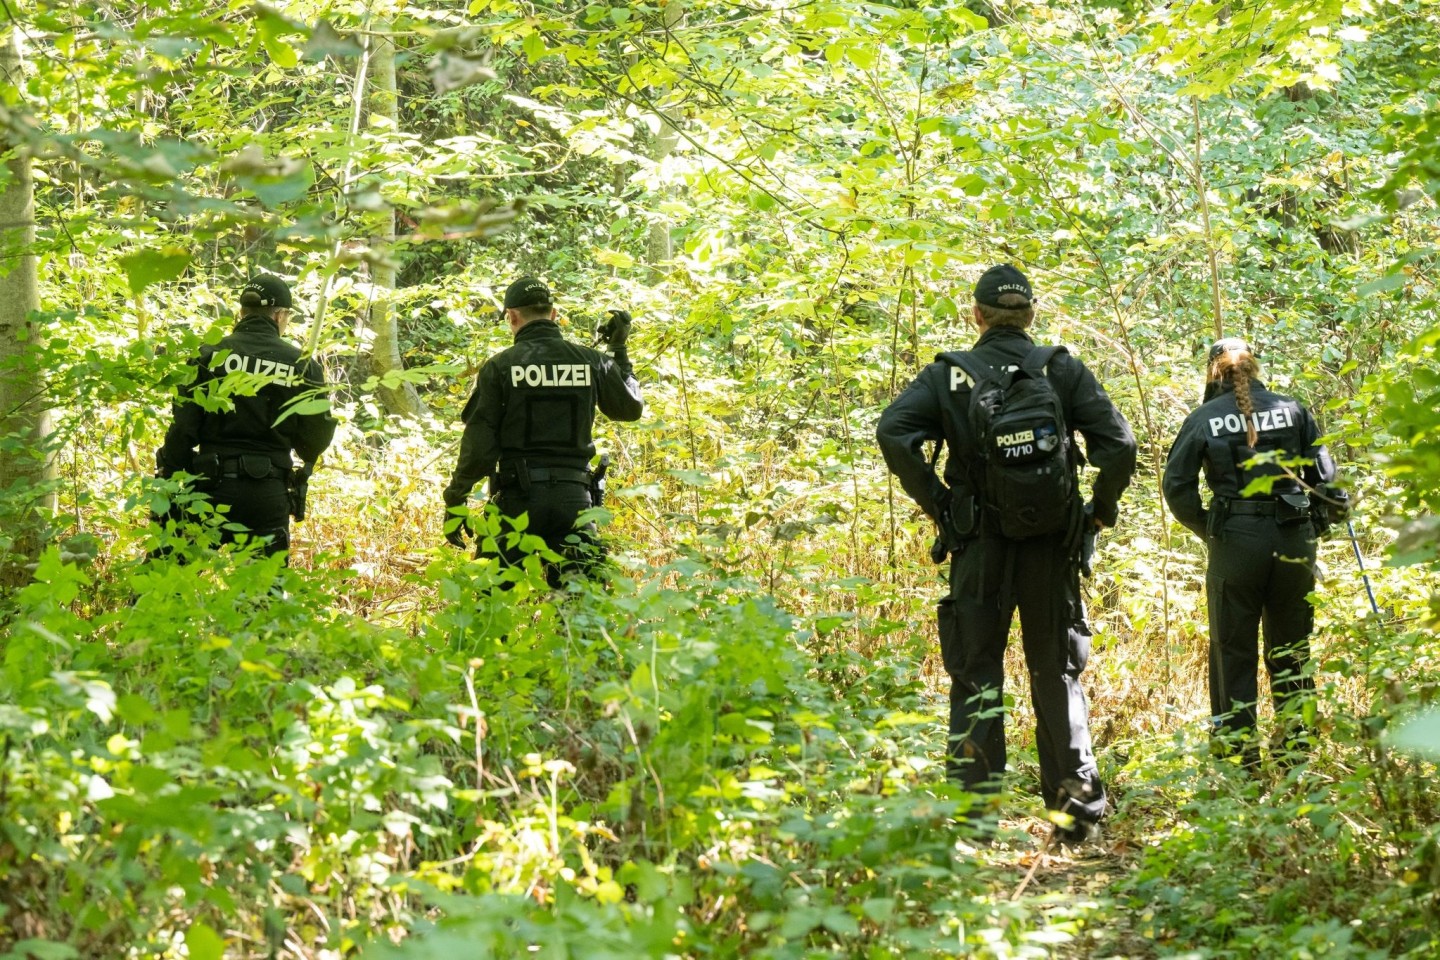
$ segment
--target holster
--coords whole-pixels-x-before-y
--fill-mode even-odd
[[[292,468],[287,479],[287,494],[290,515],[298,522],[305,520],[308,491],[308,480],[313,472],[314,463],[307,463],[297,469]]]
[[[1206,516],[1206,533],[1207,539],[1223,540],[1223,534],[1225,523],[1229,516],[1228,499],[1217,496],[1212,498]]]
[[[958,495],[952,495],[950,509],[946,515],[949,529],[945,531],[953,547],[977,535],[980,527],[981,512],[978,497],[969,493],[962,493]]]
[[[971,493],[952,493],[948,506],[942,510],[937,527],[937,534],[929,552],[933,563],[942,564],[952,552],[958,551],[964,543],[978,534],[980,525],[980,510],[978,499]]]
[[[506,461],[502,464],[491,480],[490,492],[492,497],[497,497],[509,492],[518,491],[528,494],[531,483],[528,464],[525,460]]]
[[[610,461],[609,453],[601,455],[598,466],[590,472],[590,484],[589,489],[592,506],[599,507],[603,505],[606,488],[606,482]]]
[[[193,459],[190,471],[198,478],[194,483],[196,489],[202,491],[212,490],[221,477],[220,459],[218,455],[213,453],[197,454]]]
[[[518,489],[523,495],[528,496],[531,489],[530,469],[527,461],[522,459],[513,462],[511,470],[501,474],[501,490],[512,489]]]
[[[1278,496],[1276,506],[1276,521],[1279,526],[1286,527],[1308,522],[1310,518],[1310,503],[1308,495],[1302,492],[1282,494]]]

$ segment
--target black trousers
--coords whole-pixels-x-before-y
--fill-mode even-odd
[[[221,528],[221,543],[234,542],[240,537],[268,538],[262,550],[267,555],[288,551],[290,510],[287,486],[283,479],[228,478],[218,480],[208,495],[214,504],[227,504],[229,508]]]
[[[995,792],[1006,766],[1003,699],[1004,658],[1014,613],[1019,610],[1023,647],[1037,723],[1036,738],[1042,796],[1047,808],[1069,814],[1083,822],[1097,822],[1106,810],[1106,795],[1094,757],[1088,721],[1088,706],[1079,678],[1088,661],[1091,637],[1079,591],[1078,570],[1062,535],[1017,541],[982,536],[968,541],[951,560],[949,595],[939,604],[939,629],[944,666],[951,679],[947,774],[973,792]]]
[[[194,524],[213,524],[218,521],[219,543],[235,543],[244,538],[263,539],[262,552],[266,555],[288,552],[289,546],[289,502],[288,491],[284,479],[223,478],[215,481],[196,480],[196,492],[202,494],[214,508],[226,506],[224,514],[219,517],[174,505],[166,516],[153,518],[158,521],[183,519]],[[153,556],[167,556],[169,551],[161,548]]]
[[[1310,657],[1309,639],[1315,614],[1307,598],[1315,583],[1316,542],[1309,522],[1278,526],[1274,515],[1230,515],[1212,527],[1207,543],[1209,556],[1206,579],[1210,632],[1209,686],[1213,724],[1217,733],[1238,733],[1249,760],[1256,759],[1254,745],[1245,743],[1256,727],[1257,673],[1262,623],[1264,661],[1270,679],[1273,704],[1278,715],[1299,696],[1315,689],[1312,678],[1302,673]],[[1297,710],[1283,717],[1292,744],[1305,734]]]
[[[528,522],[525,532],[542,538],[549,549],[563,558],[560,564],[546,564],[547,582],[556,587],[564,576],[573,572],[590,576],[604,556],[594,524],[576,525],[578,515],[592,505],[588,486],[577,481],[531,481],[528,489],[508,488],[498,493],[493,502],[502,515],[514,518],[528,513]],[[510,528],[506,524],[493,552],[486,550],[483,538],[477,546],[477,557],[494,556],[507,565],[520,565],[526,553],[507,535]]]

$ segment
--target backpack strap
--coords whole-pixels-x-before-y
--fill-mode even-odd
[[[972,388],[981,381],[995,376],[995,370],[981,361],[968,351],[954,351],[936,355],[936,360],[958,368],[966,374]]]
[[[1037,346],[1037,345],[1021,360],[1020,368],[1032,376],[1048,376],[1047,368],[1057,353],[1068,353],[1068,348],[1062,345]]]

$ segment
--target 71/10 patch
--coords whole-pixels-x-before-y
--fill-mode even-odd
[[[1040,457],[1047,456],[1057,448],[1060,441],[1055,423],[1044,423],[1006,434],[996,435],[995,442],[1001,461],[1011,463],[1022,463]]]

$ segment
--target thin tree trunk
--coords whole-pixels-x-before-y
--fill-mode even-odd
[[[397,268],[390,256],[395,240],[395,212],[391,209],[377,218],[371,246],[379,255],[372,265],[372,282],[376,294],[370,310],[370,325],[374,335],[370,350],[370,369],[373,374],[383,379],[386,373],[404,370],[399,344],[398,324],[392,307],[393,295],[397,285]],[[396,81],[394,42],[387,38],[374,40],[373,69],[368,105],[370,117],[387,119],[390,129],[398,129],[398,101]],[[414,384],[403,382],[396,386],[379,385],[377,392],[387,412],[406,417],[417,417],[424,408]]]
[[[651,156],[659,174],[659,169],[673,152],[679,141],[678,124],[681,118],[678,109],[659,105],[668,94],[668,90],[656,91],[655,102],[657,106],[656,114],[660,122],[652,147]],[[647,257],[651,282],[658,282],[662,279],[666,263],[673,257],[672,237],[668,217],[656,219],[650,226],[647,244]],[[667,4],[664,10],[664,29],[668,31],[677,26],[681,17],[682,3]],[[671,192],[668,187],[662,187],[661,200]]]
[[[34,192],[28,148],[7,138],[0,140],[0,155],[4,156],[10,180],[0,192],[0,516],[0,547],[8,543],[8,550],[0,550],[29,560],[37,556],[45,534],[46,516],[55,510],[54,494],[48,482],[55,475],[48,444],[51,428],[43,372],[25,359],[28,351],[39,343],[30,315],[39,307],[34,214]],[[22,62],[17,25],[10,19],[10,7],[1,7],[7,16],[1,22],[7,34],[0,46],[0,81],[16,89],[22,88]],[[29,578],[22,568],[0,559],[0,583],[11,585]]]

